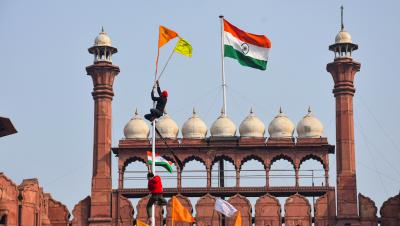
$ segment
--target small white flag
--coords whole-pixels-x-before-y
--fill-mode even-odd
[[[215,204],[215,210],[224,215],[228,217],[230,217],[234,216],[237,211],[237,209],[232,205],[226,201],[219,198],[217,198]]]

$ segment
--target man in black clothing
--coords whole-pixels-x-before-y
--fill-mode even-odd
[[[146,114],[144,117],[148,120],[152,122],[153,120],[162,116],[164,112],[165,104],[166,106],[168,96],[168,92],[165,90],[161,92],[161,91],[158,80],[156,81],[157,91],[159,97],[155,97],[154,94],[154,86],[151,93],[151,96],[152,100],[157,102],[156,104],[156,108],[154,108],[150,109],[150,114]]]

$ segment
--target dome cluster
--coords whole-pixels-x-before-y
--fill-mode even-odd
[[[268,126],[268,133],[271,138],[290,138],[294,137],[295,126],[291,120],[283,113],[282,109],[279,109],[279,113],[272,119]],[[312,113],[310,107],[307,114],[298,122],[296,129],[298,138],[319,138],[323,136],[323,125]],[[241,138],[265,138],[265,125],[255,114],[251,108],[249,115],[240,123],[239,132]],[[183,139],[205,139],[207,135],[208,129],[204,121],[199,117],[193,108],[193,115],[185,121],[181,129]],[[124,134],[126,139],[148,139],[150,130],[147,123],[136,111],[134,116],[126,125],[124,129]],[[211,124],[210,133],[211,137],[235,137],[237,129],[236,126],[228,116],[222,111],[220,116]],[[176,122],[171,118],[169,114],[164,114],[164,116],[160,117],[156,126],[158,130],[164,138],[173,139],[178,139],[179,128]],[[156,135],[157,139],[160,136]]]

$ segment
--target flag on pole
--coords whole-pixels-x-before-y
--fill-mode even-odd
[[[224,56],[232,58],[237,59],[240,64],[246,66],[262,70],[266,70],[269,52],[269,50],[271,47],[271,43],[269,39],[264,35],[259,35],[248,33],[238,28],[227,21],[228,20],[223,19],[223,23],[224,31],[223,35],[224,51]]]
[[[189,211],[181,204],[176,196],[173,196],[172,199],[172,226],[174,226],[174,222],[178,221],[181,222],[195,222],[195,220]]]
[[[242,222],[241,213],[240,211],[237,211],[237,214],[234,226],[242,226]]]
[[[172,173],[173,169],[172,166],[173,168],[174,163],[170,161],[167,160],[158,154],[156,152],[155,157],[155,165],[157,166],[161,166],[165,168],[168,172]],[[148,164],[151,165],[153,161],[152,157],[152,153],[151,151],[147,151]]]
[[[220,213],[228,217],[230,217],[234,216],[237,211],[237,209],[232,205],[228,202],[222,199],[218,198],[217,197],[215,204],[215,210]]]
[[[176,45],[175,49],[173,50],[176,52],[188,57],[192,57],[192,47],[188,41],[182,38],[180,38]]]
[[[149,226],[149,225],[137,219],[136,222],[136,226]]]
[[[173,39],[178,36],[178,35],[179,34],[172,30],[160,25],[159,30],[159,31],[158,50],[156,62],[156,75],[157,73],[158,67],[158,63],[160,48],[172,39]]]

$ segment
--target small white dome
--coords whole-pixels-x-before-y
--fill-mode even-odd
[[[105,33],[103,27],[102,30],[99,34],[95,39],[94,44],[94,46],[112,46],[112,42],[110,38],[107,34],[106,31]]]
[[[341,43],[352,43],[352,39],[350,33],[344,30],[341,30],[336,36],[335,38],[335,42],[336,44]]]
[[[323,126],[319,119],[318,119],[314,116],[313,115],[310,108],[308,110],[308,114],[306,115],[298,122],[297,127],[297,133],[299,138],[317,138],[322,137],[323,133]]]
[[[280,107],[279,113],[270,123],[268,128],[268,132],[269,132],[271,138],[289,138],[293,137],[294,127],[294,125],[290,119],[284,114],[283,113],[281,108]]]
[[[203,120],[196,114],[195,109],[193,109],[193,115],[183,124],[182,129],[182,134],[183,138],[196,139],[202,139],[206,137],[208,128],[207,127]]]
[[[125,138],[130,139],[147,139],[149,135],[149,128],[147,124],[140,116],[136,109],[134,117],[128,122],[124,128],[124,134]]]
[[[216,137],[232,137],[236,135],[236,125],[227,117],[223,111],[222,111],[220,116],[218,118],[212,125],[210,130],[211,136]]]
[[[164,115],[160,117],[156,123],[156,127],[161,134],[162,137],[165,138],[173,139],[177,139],[179,128],[177,124],[169,115],[165,113]],[[156,138],[160,138],[158,134],[156,132]]]
[[[243,137],[264,137],[265,131],[265,126],[263,122],[254,114],[252,109],[251,108],[250,113],[241,123],[239,128],[240,136]]]

